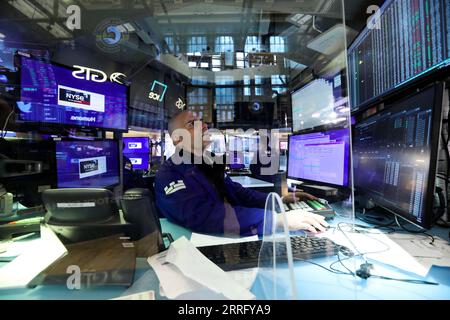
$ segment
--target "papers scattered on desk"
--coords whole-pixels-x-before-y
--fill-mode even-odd
[[[254,295],[232,277],[209,260],[184,237],[182,237],[171,244],[169,250],[149,258],[148,262],[158,276],[162,289],[161,294],[166,296],[171,299],[206,299],[210,300],[219,299],[245,300],[254,299]]]
[[[196,233],[192,233],[190,240],[191,243],[196,247],[202,247],[206,246],[219,245],[233,243],[247,242],[251,241],[255,241],[259,240],[257,235],[249,237],[239,238],[232,238],[213,236],[202,234]]]
[[[337,229],[332,229],[318,236],[328,238],[340,245],[346,246],[356,254],[360,253],[364,254],[364,257],[370,259],[398,268],[404,271],[416,274],[423,277],[427,275],[429,269],[421,265],[416,259],[403,249],[396,243],[383,233],[376,229],[366,230],[368,233],[357,233],[350,231],[348,227],[343,227],[345,234]]]
[[[57,237],[51,230],[44,226],[41,226],[41,238],[37,240],[27,241],[22,249],[23,250],[19,256],[0,269],[0,288],[23,288],[40,273],[57,260],[67,253],[67,250]]]
[[[429,236],[419,234],[415,235],[402,233],[394,233],[389,235],[389,238],[396,242],[398,244],[410,254],[416,258],[422,265],[428,269],[433,265],[445,267],[450,267],[450,245],[448,241],[435,236],[432,244]]]

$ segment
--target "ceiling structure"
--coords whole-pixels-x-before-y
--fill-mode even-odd
[[[369,15],[365,12],[369,6],[378,2],[370,0],[346,0],[344,10],[341,0],[133,0],[8,0],[2,7],[4,13],[0,19],[0,31],[4,33],[6,43],[21,29],[30,36],[16,41],[43,45],[47,44],[81,46],[98,49],[96,42],[102,26],[121,23],[122,32],[126,32],[126,40],[120,43],[123,49],[116,52],[101,52],[115,61],[138,67],[150,59],[158,60],[190,78],[206,78],[207,82],[218,83],[220,78],[242,79],[243,75],[250,73],[268,77],[272,74],[284,75],[289,80],[306,68],[312,68],[317,72],[329,65],[345,50],[345,33],[349,43],[364,25]],[[70,5],[77,5],[81,10],[81,30],[69,30],[66,25],[68,15],[65,9]],[[232,38],[231,50],[220,52],[217,45],[218,37]],[[281,46],[271,45],[272,37],[283,38]],[[344,28],[342,17],[345,9],[346,25]],[[249,36],[257,41],[248,43]],[[192,45],[192,37],[199,39]]]

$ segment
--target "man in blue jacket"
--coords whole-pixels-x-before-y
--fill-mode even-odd
[[[264,210],[267,194],[244,188],[239,184],[232,181],[225,173],[225,164],[215,163],[204,158],[204,151],[209,144],[206,124],[201,124],[196,116],[188,111],[183,111],[172,118],[169,124],[169,133],[178,151],[183,157],[183,163],[174,160],[174,155],[162,165],[156,175],[155,183],[156,201],[157,206],[163,215],[170,221],[196,232],[219,235],[238,236],[262,235],[264,227]],[[322,216],[311,214],[307,212],[290,211],[286,215],[289,228],[293,230],[304,229],[313,232],[324,231],[327,224]],[[300,192],[284,198],[285,202],[315,197]],[[276,223],[282,225],[282,215],[278,215]],[[196,139],[202,138],[199,146],[194,143]]]

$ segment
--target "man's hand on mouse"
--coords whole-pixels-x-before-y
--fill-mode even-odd
[[[324,217],[319,215],[315,214],[302,210],[293,210],[277,215],[277,227],[282,228],[284,224],[284,215],[286,216],[287,222],[288,227],[290,231],[304,230],[315,233],[320,232],[324,232],[329,226]]]
[[[302,191],[296,191],[295,193],[293,192],[289,193],[282,198],[284,203],[288,204],[289,203],[294,203],[299,201],[312,200],[317,200],[317,197]]]

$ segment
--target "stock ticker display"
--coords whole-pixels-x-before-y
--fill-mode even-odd
[[[450,2],[446,0],[409,0],[395,1],[387,0],[380,10],[380,16],[370,28],[366,28],[357,38],[348,50],[349,80],[352,111],[357,111],[361,105],[403,85],[410,81],[436,69],[450,65]]]
[[[355,188],[363,190],[372,197],[378,204],[382,204],[387,208],[414,217],[415,221],[422,222],[425,211],[424,199],[426,194],[429,179],[433,179],[430,169],[430,162],[432,158],[432,139],[433,125],[439,125],[439,123],[433,124],[433,110],[434,92],[431,88],[420,94],[412,97],[356,125],[353,147],[354,161],[354,170]]]

